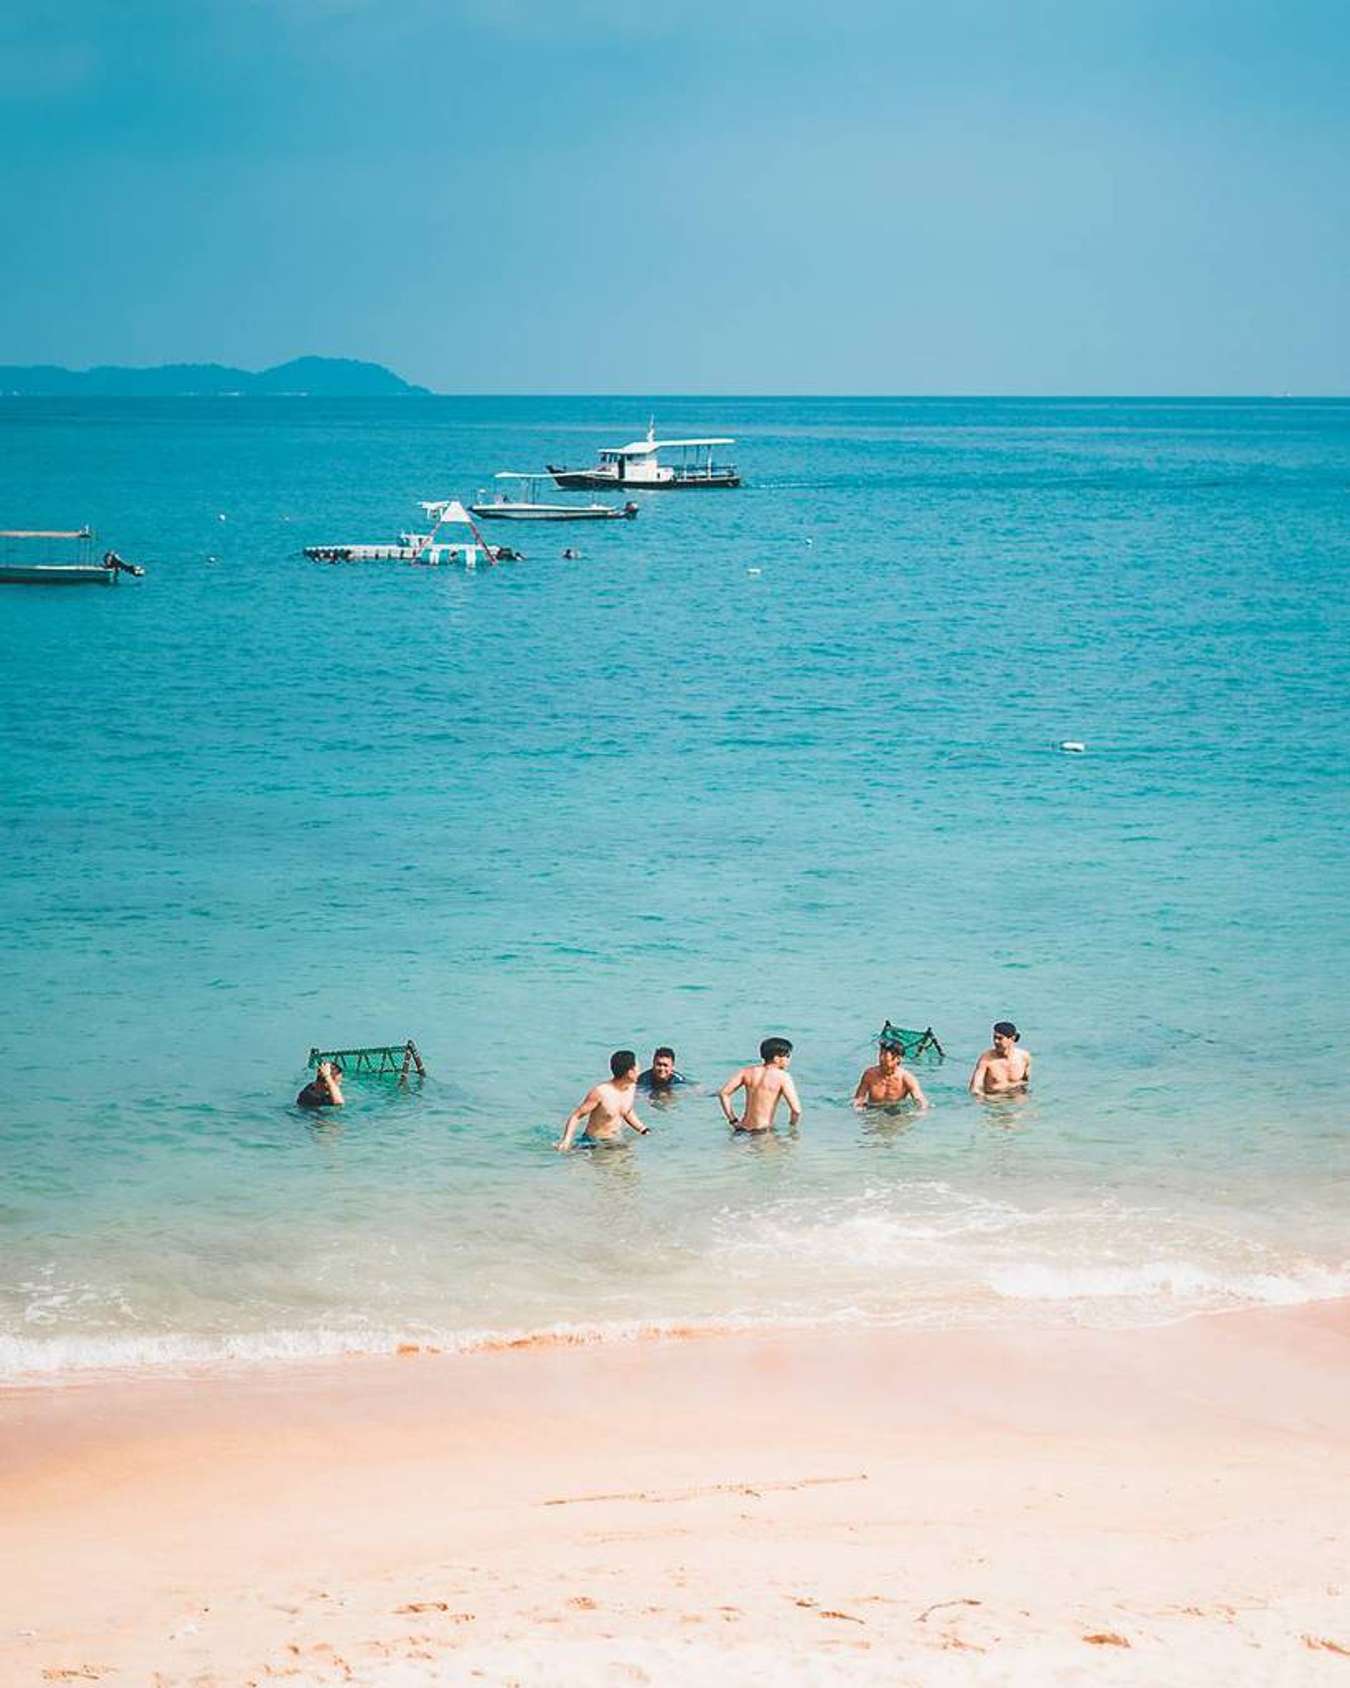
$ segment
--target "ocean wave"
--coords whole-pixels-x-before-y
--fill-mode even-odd
[[[1062,1302],[1092,1299],[1116,1300],[1165,1297],[1180,1302],[1292,1306],[1350,1296],[1350,1271],[1311,1266],[1301,1272],[1224,1272],[1183,1261],[1159,1261],[1130,1266],[1071,1266],[1031,1263],[1006,1266],[989,1274],[989,1285],[997,1295],[1013,1300]]]
[[[477,1329],[429,1333],[385,1330],[283,1329],[246,1333],[62,1336],[35,1339],[0,1336],[0,1384],[15,1385],[95,1374],[185,1370],[216,1366],[403,1355],[459,1354],[556,1347],[578,1347],[649,1340],[675,1340],[855,1323],[857,1316],[847,1312],[816,1319],[766,1316],[612,1320],[589,1323],[559,1323],[532,1329]]]

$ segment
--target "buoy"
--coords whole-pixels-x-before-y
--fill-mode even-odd
[[[758,567],[748,567],[746,571],[748,576],[755,577],[759,577],[763,571]]]
[[[224,522],[228,519],[225,513],[218,513],[217,521]]]
[[[1063,752],[1070,753],[1083,753],[1086,749],[1086,744],[1082,741],[1070,740],[1060,741],[1059,747]]]

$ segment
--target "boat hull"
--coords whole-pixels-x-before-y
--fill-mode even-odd
[[[630,519],[638,512],[619,507],[594,505],[583,506],[508,504],[469,505],[471,513],[479,519],[537,521],[574,521]]]
[[[573,470],[548,465],[548,471],[558,488],[566,490],[597,490],[615,492],[691,490],[739,488],[742,480],[738,473],[718,473],[689,477],[677,476],[658,480],[624,479],[595,470]]]
[[[119,571],[101,566],[55,565],[0,566],[0,584],[54,586],[91,585],[110,586],[118,583]]]

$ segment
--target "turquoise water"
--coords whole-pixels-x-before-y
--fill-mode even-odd
[[[0,599],[4,713],[0,1109],[0,1368],[5,1374],[479,1340],[506,1332],[772,1322],[1152,1321],[1210,1308],[1348,1292],[1345,1036],[1350,985],[1345,741],[1350,721],[1350,403],[444,399],[434,401],[0,401],[0,526],[90,523],[148,576],[112,591],[6,591]],[[308,564],[302,543],[395,537],[423,498],[473,494],[496,468],[578,459],[641,432],[652,410],[662,431],[734,433],[747,486],[737,493],[644,496],[638,521],[600,529],[510,529],[528,560],[487,572]],[[624,1152],[555,1156],[558,1125],[615,1047],[668,1041],[701,1085],[646,1113],[654,1135]],[[799,1137],[730,1141],[710,1092],[771,1031],[792,1037],[805,1114]],[[855,1115],[848,1100],[877,1025],[932,1023],[953,1057],[922,1077],[935,1106],[921,1118]],[[307,1119],[291,1106],[309,1046],[412,1037],[429,1062],[424,1086],[355,1081],[341,1117]],[[992,1019],[1016,1018],[1038,1063],[1027,1100],[985,1105],[963,1089]]]

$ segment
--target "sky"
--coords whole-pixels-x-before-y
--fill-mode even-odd
[[[303,354],[369,358],[445,393],[1345,394],[1350,391],[1350,14],[1343,0],[699,0],[664,6],[625,0],[8,0],[0,12],[0,229],[5,230],[0,363],[217,361],[256,369]]]

